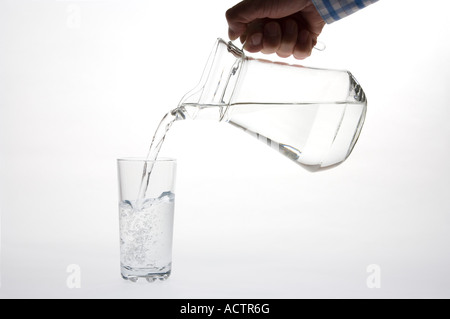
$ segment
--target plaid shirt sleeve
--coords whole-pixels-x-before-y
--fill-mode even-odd
[[[312,0],[313,3],[325,22],[329,24],[345,17],[378,1],[379,0]]]

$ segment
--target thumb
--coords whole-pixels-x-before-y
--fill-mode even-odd
[[[302,10],[306,7],[310,0],[244,0],[231,8],[226,13],[226,17],[229,27],[229,36],[231,40],[235,40],[245,32],[248,24],[249,23],[255,20],[265,18],[270,18],[274,19],[283,18]]]

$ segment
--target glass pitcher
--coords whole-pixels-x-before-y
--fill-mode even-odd
[[[199,84],[183,97],[177,109],[172,111],[178,120],[191,119],[207,119],[227,122],[245,131],[310,171],[315,171],[340,164],[349,156],[358,138],[365,118],[367,103],[364,91],[349,71],[312,68],[248,57],[232,43],[218,38],[205,68]]]

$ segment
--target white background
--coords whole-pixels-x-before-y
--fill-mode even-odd
[[[215,39],[228,35],[224,12],[237,1],[179,0],[172,1],[122,0],[100,1],[0,0],[0,138],[1,276],[0,297],[7,298],[433,298],[450,298],[450,255],[448,244],[450,237],[450,128],[449,122],[450,108],[450,29],[448,1],[384,0],[325,28],[320,39],[328,48],[299,63],[308,66],[351,70],[369,97],[366,124],[351,157],[337,168],[312,174],[238,130],[225,124],[198,122],[178,122],[173,126],[161,154],[178,158],[177,195],[172,277],[166,282],[132,284],[120,278],[119,255],[116,157],[145,155],[158,122],[198,81]],[[380,266],[381,288],[370,289],[367,285],[368,265]],[[67,268],[74,264],[80,267],[81,288],[69,290]]]

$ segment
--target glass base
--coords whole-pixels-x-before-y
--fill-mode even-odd
[[[128,280],[132,282],[136,282],[140,279],[144,279],[148,282],[153,282],[157,280],[164,281],[168,279],[171,273],[170,267],[164,267],[163,269],[159,269],[139,268],[138,269],[129,267],[125,267],[121,266],[121,274],[123,279]]]

